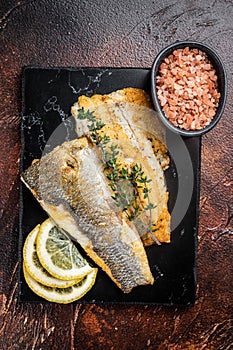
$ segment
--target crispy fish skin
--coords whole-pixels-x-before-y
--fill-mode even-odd
[[[110,277],[126,294],[135,287],[140,285],[153,284],[154,280],[149,267],[148,260],[143,245],[135,228],[132,224],[123,219],[111,196],[108,185],[102,172],[101,165],[93,149],[89,147],[86,137],[63,143],[41,159],[36,161],[22,174],[21,178],[47,212],[58,225],[76,239],[87,253]]]
[[[146,227],[151,218],[155,229],[154,235],[159,242],[170,242],[170,215],[167,204],[168,200],[168,194],[165,183],[163,170],[167,169],[169,165],[169,159],[164,141],[164,131],[155,115],[155,111],[153,111],[149,96],[142,89],[130,88],[126,88],[121,90],[115,91],[107,95],[101,95],[97,94],[90,97],[84,96],[80,96],[75,104],[71,107],[71,112],[76,121],[76,131],[79,138],[89,133],[86,120],[76,119],[79,107],[93,111],[96,118],[101,120],[105,125],[102,130],[102,133],[108,136],[112,142],[118,144],[120,155],[120,162],[130,169],[130,165],[136,163],[142,165],[146,176],[152,180],[151,184],[150,201],[157,206],[151,212],[147,211],[141,212],[140,219]],[[147,246],[155,243],[155,240],[142,229],[140,229],[140,234],[143,238],[143,244]],[[141,195],[142,204],[147,205],[143,201],[143,194]]]

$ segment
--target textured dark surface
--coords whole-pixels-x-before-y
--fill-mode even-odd
[[[233,1],[143,1],[103,1],[99,4],[91,1],[2,1],[0,5],[0,65],[1,69],[0,90],[0,192],[0,246],[1,266],[0,270],[1,320],[0,330],[1,334],[0,349],[165,349],[232,349],[232,217],[233,213],[232,204],[232,82],[233,64],[232,56],[233,32]],[[202,150],[200,220],[198,250],[197,300],[193,307],[185,308],[175,308],[147,306],[73,305],[62,306],[49,304],[45,305],[17,304],[18,286],[18,221],[20,134],[20,112],[21,106],[20,83],[22,65],[49,66],[107,66],[150,67],[156,54],[166,45],[178,40],[189,39],[201,41],[213,47],[221,56],[225,64],[228,76],[228,99],[223,117],[215,129],[202,138]]]

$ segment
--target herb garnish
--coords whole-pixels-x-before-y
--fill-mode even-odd
[[[115,201],[117,206],[124,212],[129,220],[134,222],[143,240],[147,239],[149,234],[157,244],[161,244],[154,235],[153,232],[157,231],[157,228],[153,227],[152,218],[152,210],[157,206],[150,202],[150,195],[151,189],[148,184],[152,181],[145,175],[141,164],[134,164],[130,170],[118,163],[117,157],[119,153],[117,145],[110,144],[110,138],[106,134],[102,135],[101,130],[105,125],[104,123],[96,119],[93,112],[86,110],[83,107],[78,110],[77,118],[81,120],[88,120],[87,126],[90,132],[91,142],[97,146],[100,149],[102,160],[105,164],[104,170],[109,181],[109,185],[114,193],[112,197]],[[148,226],[145,225],[139,216],[144,210],[149,211],[150,215]],[[147,205],[143,206],[139,196],[140,189],[142,191],[144,199],[147,200]]]

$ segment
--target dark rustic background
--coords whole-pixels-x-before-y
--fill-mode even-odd
[[[233,349],[232,304],[232,219],[233,215],[232,198],[232,110],[233,60],[232,56],[233,36],[233,2],[225,0],[200,1],[170,0],[158,1],[120,0],[116,2],[112,0],[94,1],[54,0],[8,1],[0,0],[0,66],[1,70],[0,89],[0,255],[0,294],[1,298],[0,341],[0,349],[62,349],[141,349]],[[22,66],[26,65],[49,66],[73,66],[150,67],[156,54],[165,46],[175,41],[189,39],[196,40],[210,45],[218,52],[224,61],[228,76],[228,100],[223,117],[215,129],[203,137],[202,144],[201,191],[200,208],[200,224],[198,241],[198,272],[197,299],[194,307],[184,308],[170,308],[162,306],[87,305],[21,304],[17,303],[18,283],[18,219],[19,178],[21,93],[20,88]]]

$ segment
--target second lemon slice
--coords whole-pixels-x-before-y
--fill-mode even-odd
[[[66,280],[71,280],[83,278],[84,276],[93,271],[93,269],[88,263],[86,259],[82,257],[78,250],[72,242],[64,232],[59,229],[51,219],[48,219],[42,223],[38,232],[36,242],[36,249],[41,265],[53,276],[59,279]]]
[[[47,300],[53,302],[66,304],[77,300],[81,298],[91,289],[94,284],[96,279],[97,269],[93,268],[91,273],[87,274],[83,279],[74,285],[66,288],[52,288],[44,285],[38,282],[30,276],[26,268],[25,264],[23,264],[23,269],[24,275],[26,282],[33,292]]]

